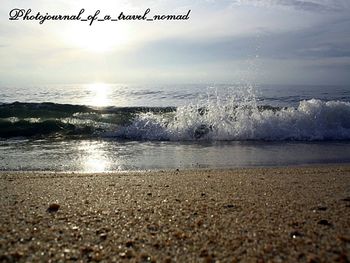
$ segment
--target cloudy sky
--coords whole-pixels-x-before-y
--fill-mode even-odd
[[[150,1],[130,0],[71,1],[67,0],[48,1],[40,0],[1,0],[0,15],[0,85],[91,83],[95,82],[128,83],[231,83],[253,82],[260,84],[325,84],[350,85],[350,0],[181,0],[177,1],[165,0],[154,0]],[[67,14],[77,14],[81,8],[86,8],[84,15],[93,14],[97,9],[101,10],[100,16],[109,15],[116,16],[122,11],[127,14],[143,14],[146,8],[152,9],[148,17],[158,14],[184,14],[191,10],[190,19],[186,21],[154,22],[135,22],[129,21],[107,22],[96,22],[90,27],[87,22],[69,21],[47,21],[41,25],[36,21],[9,21],[9,13],[13,8],[32,9],[32,13]]]

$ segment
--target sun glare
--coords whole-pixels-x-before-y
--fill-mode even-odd
[[[85,85],[85,88],[88,94],[88,98],[87,99],[86,104],[93,106],[99,106],[97,107],[107,106],[111,105],[111,93],[112,91],[110,85],[103,83],[92,83],[94,84],[89,84]]]
[[[109,162],[107,158],[105,156],[103,148],[103,144],[87,142],[82,142],[79,146],[79,150],[80,150],[84,153],[83,155],[84,157],[82,161],[82,167],[83,171],[88,172],[104,172],[108,170],[109,166]]]

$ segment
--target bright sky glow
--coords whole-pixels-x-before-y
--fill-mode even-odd
[[[100,53],[109,52],[123,47],[123,45],[127,44],[128,38],[128,33],[125,29],[125,27],[121,27],[110,25],[97,25],[92,28],[85,26],[78,28],[73,27],[73,28],[64,32],[64,40],[67,46],[70,46],[87,51]]]

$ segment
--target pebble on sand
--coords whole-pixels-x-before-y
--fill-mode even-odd
[[[59,210],[60,206],[60,205],[56,203],[51,203],[53,204],[50,204],[47,210],[47,212],[52,213],[57,212]]]
[[[318,220],[318,224],[328,226],[332,226],[332,224],[327,220],[324,219],[319,221]]]
[[[303,237],[303,234],[298,231],[294,231],[290,233],[290,237],[294,239],[298,237]]]

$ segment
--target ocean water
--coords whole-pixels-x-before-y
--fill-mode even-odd
[[[187,85],[143,86],[95,83],[94,84],[43,86],[0,87],[0,170],[29,171],[60,171],[99,172],[160,169],[215,168],[299,165],[350,162],[350,87],[342,86],[289,86],[216,85]]]

